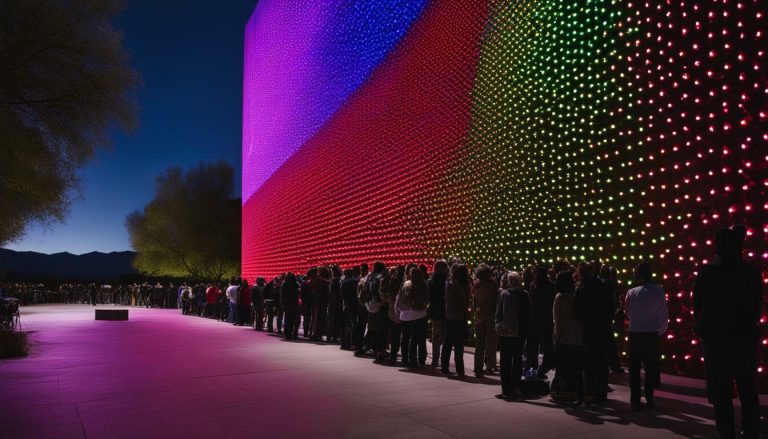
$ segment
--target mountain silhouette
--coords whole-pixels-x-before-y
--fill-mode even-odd
[[[131,251],[113,252],[108,253],[94,252],[77,255],[65,252],[49,254],[27,251],[17,251],[6,249],[0,249],[0,279],[15,280],[35,280],[39,278],[53,278],[65,280],[107,280],[118,279],[124,276],[138,274],[131,264],[136,253]]]

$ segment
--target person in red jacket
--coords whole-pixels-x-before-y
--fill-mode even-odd
[[[220,292],[217,287],[213,284],[208,284],[206,291],[206,305],[205,316],[208,317],[212,316],[216,308],[217,298]]]
[[[252,292],[247,280],[243,279],[242,280],[238,305],[239,309],[238,318],[236,324],[238,326],[243,326],[246,324],[250,325],[250,322],[252,314],[251,308]]]

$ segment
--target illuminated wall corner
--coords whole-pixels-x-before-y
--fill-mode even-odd
[[[690,288],[698,265],[712,260],[714,230],[737,222],[748,225],[744,256],[768,277],[768,109],[765,43],[767,3],[756,0],[733,2],[632,2],[621,0],[576,2],[536,1],[440,2],[326,2],[327,8],[309,8],[310,2],[261,1],[247,28],[243,139],[243,274],[272,276],[288,270],[303,271],[311,265],[333,262],[346,266],[381,259],[388,263],[427,262],[454,253],[473,263],[492,259],[520,267],[532,258],[542,261],[600,259],[619,268],[622,287],[630,285],[632,267],[642,260],[652,261],[668,294],[671,317],[669,338],[664,344],[663,368],[688,374],[701,373],[701,352],[692,330]],[[763,347],[760,373],[767,358]]]

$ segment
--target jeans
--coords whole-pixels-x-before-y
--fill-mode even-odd
[[[513,395],[515,389],[520,389],[522,371],[523,337],[499,337],[500,351],[500,375],[502,391],[502,395],[509,396]]]
[[[353,329],[353,343],[354,347],[358,350],[364,349],[365,340],[365,331],[367,323],[368,317],[368,313],[367,309],[363,306],[358,306],[356,320]]]
[[[425,317],[420,319],[409,321],[403,321],[403,336],[402,340],[403,344],[403,348],[407,353],[407,357],[402,361],[407,362],[407,365],[413,367],[424,364],[426,360],[426,340],[427,318]]]
[[[526,351],[527,367],[537,369],[538,374],[545,374],[554,367],[553,352],[554,354],[553,335],[553,326],[547,326],[542,328],[536,328],[532,335],[528,338]],[[542,361],[540,367],[538,361],[538,355],[540,351],[542,354]]]
[[[390,351],[390,362],[397,362],[398,353],[401,349],[401,345],[402,327],[403,327],[402,323],[397,323],[390,321],[389,329]],[[407,358],[407,355],[405,353],[405,349],[403,349],[403,358]]]
[[[306,339],[313,335],[312,332],[313,311],[314,307],[312,303],[303,303],[301,306],[301,314],[303,317],[303,334]]]
[[[718,432],[721,438],[735,438],[734,409],[732,400],[733,384],[735,380],[741,404],[742,418],[742,438],[755,438],[759,437],[760,412],[756,376],[758,339],[754,336],[736,337],[720,336],[718,337],[702,337],[702,342],[708,386],[715,410],[715,419]]]
[[[442,372],[449,372],[449,364],[451,351],[454,350],[454,361],[457,374],[462,375],[465,373],[464,362],[464,347],[467,328],[466,320],[453,320],[445,319],[445,338],[442,348],[440,361],[442,365]]]
[[[298,326],[297,320],[299,315],[299,309],[292,307],[285,307],[284,328],[284,334],[286,339],[295,339]]]
[[[314,308],[313,306],[312,323],[312,328],[311,330],[313,340],[320,340],[326,332],[327,328],[327,303],[319,301]]]
[[[605,331],[593,331],[583,330],[583,338],[586,358],[585,367],[585,397],[598,401],[602,401],[607,398],[608,378],[607,344],[608,340]]]
[[[576,402],[581,400],[583,396],[583,387],[582,372],[584,365],[584,352],[581,346],[558,343],[556,350],[555,360],[556,366],[556,373],[551,385],[551,393],[554,399],[560,402]]]
[[[446,321],[443,319],[432,319],[432,336],[431,340],[432,344],[432,365],[435,366],[439,364],[441,360],[441,347],[445,341],[446,333],[445,335],[446,327],[445,329]]]
[[[389,322],[388,311],[387,307],[383,307],[376,313],[369,313],[368,320],[368,329],[371,336],[371,347],[379,356],[385,352],[387,347]]]
[[[273,332],[273,325],[275,314],[275,305],[273,300],[265,300],[266,322],[266,327],[268,332]]]
[[[475,373],[483,373],[484,367],[489,370],[496,368],[497,335],[496,336],[495,324],[493,320],[487,321],[475,321],[476,337],[476,341],[474,361],[474,367]]]
[[[353,338],[354,330],[355,325],[357,316],[356,309],[352,310],[347,309],[343,311],[343,315],[342,319],[344,325],[342,334],[341,347],[345,349],[348,349],[352,347]]]
[[[236,323],[238,315],[238,305],[235,303],[229,302],[229,313],[227,321],[229,323]]]
[[[628,337],[629,373],[629,379],[631,394],[630,400],[633,405],[639,404],[641,395],[641,386],[640,371],[641,365],[645,367],[645,397],[647,402],[653,402],[653,394],[656,383],[656,376],[658,372],[659,364],[659,337],[656,332],[646,333],[640,333],[630,332]]]

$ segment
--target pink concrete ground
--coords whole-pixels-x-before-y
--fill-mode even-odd
[[[561,408],[550,403],[548,397],[510,403],[493,398],[500,390],[496,380],[448,379],[427,369],[412,373],[398,367],[377,366],[335,346],[301,342],[287,342],[275,336],[206,319],[179,315],[179,311],[131,308],[129,322],[95,321],[93,307],[82,305],[53,305],[22,308],[23,330],[33,331],[31,353],[27,358],[0,361],[0,438],[166,438],[287,437],[329,438],[344,437],[431,438],[530,437],[541,438],[654,437],[714,437],[713,412],[702,396],[702,381],[664,376],[665,389],[657,394],[657,412],[631,412],[622,375],[612,386],[611,401],[604,407]],[[469,354],[465,364],[472,365]]]

